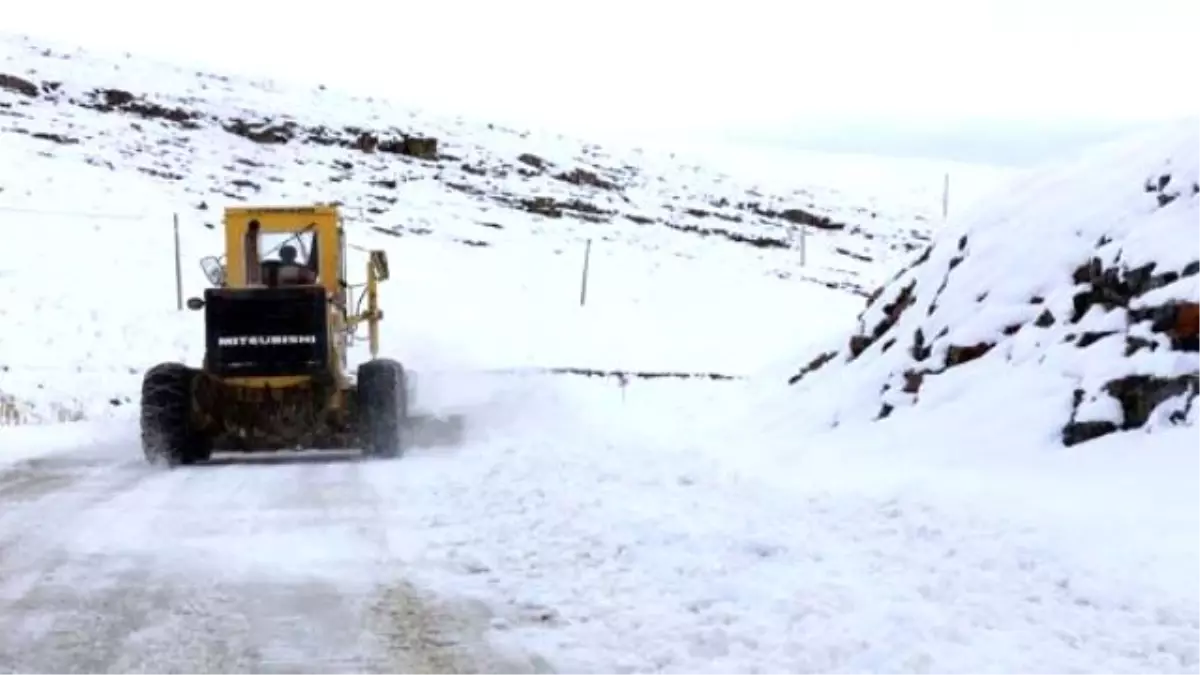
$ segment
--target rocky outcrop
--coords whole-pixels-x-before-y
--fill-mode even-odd
[[[1064,391],[1070,410],[1060,430],[1062,444],[1070,446],[1115,432],[1141,428],[1149,423],[1176,424],[1189,420],[1200,388],[1200,363],[1197,359],[1200,310],[1195,293],[1200,266],[1194,215],[1198,193],[1172,169],[1155,173],[1143,183],[1149,201],[1129,217],[1114,216],[1107,233],[1081,247],[1074,265],[1041,275],[1047,270],[1019,266],[1038,263],[1041,241],[1024,239],[1016,232],[1008,243],[994,229],[977,248],[971,231],[944,235],[886,284],[870,294],[856,330],[839,350],[822,352],[789,378],[789,385],[802,384],[824,369],[847,366],[866,359],[880,367],[880,400],[875,419],[887,418],[901,405],[919,406],[922,392],[942,374],[991,357],[1012,360],[1014,354],[1040,350],[1044,362],[1052,352],[1072,363],[1063,350],[1083,351],[1078,362],[1089,364],[1096,374],[1080,377],[1080,386]],[[1013,288],[1040,288],[1054,291],[1052,304],[1043,293],[1028,293],[1023,301],[1013,297]],[[1067,232],[1050,240],[1078,248],[1078,239]],[[996,267],[1006,260],[1013,266],[1011,279]],[[1050,264],[1065,257],[1058,254],[1044,257]],[[1001,225],[1012,229],[1013,215]]]
[[[763,206],[757,202],[739,203],[737,208],[751,212],[761,217],[780,220],[797,225],[803,225],[825,230],[840,230],[845,228],[845,224],[833,221],[828,216],[819,216],[803,209],[794,207],[781,209],[775,209]]]
[[[296,124],[291,122],[275,123],[268,121],[250,122],[237,118],[233,118],[223,123],[222,128],[229,133],[255,143],[267,145],[277,144],[282,145],[292,141],[297,137],[298,128]]]
[[[144,99],[124,90],[107,88],[95,90],[89,93],[86,100],[79,103],[82,107],[104,112],[119,112],[147,119],[158,119],[177,124],[186,129],[198,129],[202,118],[199,114],[180,107],[165,106]]]
[[[368,154],[383,153],[428,160],[439,159],[437,138],[390,132],[380,132],[349,126],[336,130],[323,125],[305,127],[289,120],[278,122],[269,119],[253,122],[238,118],[232,118],[221,125],[226,131],[255,143],[267,145],[283,145],[294,142],[340,147]]]
[[[788,384],[791,385],[795,384],[811,373],[816,371],[828,363],[837,356],[838,352],[831,350],[819,354],[815,357],[795,374],[788,379]]]
[[[561,218],[565,215],[584,220],[595,222],[605,222],[614,212],[603,209],[581,199],[562,200],[546,196],[538,196],[529,198],[511,197],[501,197],[500,201],[508,203],[527,212],[551,218]]]
[[[616,183],[602,179],[594,172],[579,168],[570,171],[561,173],[555,175],[556,179],[573,185],[582,186],[588,186],[604,190],[618,190],[619,186]]]
[[[26,79],[10,74],[0,73],[0,89],[6,90],[29,97],[34,98],[39,95],[40,90],[38,85]]]

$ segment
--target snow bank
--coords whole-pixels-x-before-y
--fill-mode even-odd
[[[1198,378],[1197,303],[1200,298],[1200,234],[1197,229],[1198,182],[1197,125],[1193,119],[1098,147],[1070,161],[1059,162],[1024,179],[947,227],[913,264],[871,295],[850,338],[817,355],[789,379],[816,425],[826,427],[903,415],[908,408],[960,410],[987,405],[976,421],[1011,440],[1056,437],[1068,446],[1120,430],[1142,429],[1148,433],[1176,424],[1195,425]]]

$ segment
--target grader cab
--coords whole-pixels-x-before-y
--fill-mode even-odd
[[[204,312],[206,347],[203,362],[198,367],[176,362],[157,364],[144,374],[140,418],[143,450],[148,460],[173,466],[207,461],[215,450],[238,452],[358,448],[371,457],[398,457],[405,443],[408,387],[404,368],[394,360],[379,357],[379,325],[378,284],[389,277],[386,253],[370,250],[365,283],[354,287],[348,281],[345,233],[336,206],[228,208],[224,215],[225,254],[200,261],[212,287],[187,302],[189,309]],[[362,325],[366,324],[371,358],[357,366],[354,378],[348,374],[349,348]]]

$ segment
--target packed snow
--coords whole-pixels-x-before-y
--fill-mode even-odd
[[[12,159],[0,175],[0,207],[23,235],[0,248],[0,318],[0,412],[0,552],[0,669],[32,671],[693,672],[1196,672],[1200,667],[1200,490],[1194,413],[1063,447],[1073,387],[1158,366],[1162,376],[1195,373],[1195,354],[1150,330],[1158,349],[1124,355],[1059,343],[1068,332],[1135,331],[1097,311],[1069,330],[1076,268],[1092,257],[1175,270],[1196,257],[1196,129],[1170,129],[1037,172],[1003,191],[1007,173],[979,167],[976,207],[938,228],[942,168],[916,164],[889,174],[863,157],[783,172],[776,159],[710,168],[648,149],[628,151],[459,120],[443,120],[310,86],[284,86],[6,37],[0,43],[0,71],[38,84],[36,97],[0,86],[0,155]],[[157,361],[202,357],[200,316],[175,308],[172,214],[179,214],[185,296],[205,287],[196,259],[219,250],[219,209],[228,204],[343,200],[354,246],[387,249],[394,278],[384,285],[384,350],[417,370],[419,406],[467,415],[466,438],[454,446],[420,446],[393,463],[333,455],[228,459],[172,472],[144,465],[134,414],[142,371]],[[256,143],[223,130],[233,119],[282,121],[286,114],[306,129],[356,127],[388,135],[391,122],[437,137],[443,158],[428,160],[308,142]],[[906,355],[919,324],[940,364],[952,346],[997,339],[987,355],[927,377],[916,400],[878,391],[914,365]],[[79,105],[97,88],[114,88],[195,113],[194,126]],[[620,380],[547,374],[555,366],[729,374],[737,379]],[[885,335],[846,364],[851,337],[873,331],[882,309],[913,281],[913,302]],[[540,215],[512,205],[539,197],[587,202],[610,214]],[[1142,304],[1197,299],[1193,274],[1139,296]],[[796,224],[778,214],[792,207],[846,226],[807,229],[802,262]],[[1002,329],[1035,321],[1043,308],[1060,318],[1040,339]],[[1154,186],[1167,160],[1177,196],[1160,206]],[[553,178],[581,168],[619,189]],[[587,304],[579,305],[582,258],[592,240]],[[814,355],[835,355],[792,385],[787,381]],[[940,290],[964,233],[967,254]],[[555,166],[541,170],[517,158],[525,152]]]

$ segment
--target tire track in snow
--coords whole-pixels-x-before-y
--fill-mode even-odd
[[[484,637],[489,615],[482,607],[439,599],[407,582],[388,536],[387,521],[395,518],[365,476],[385,465],[334,456],[307,462],[307,456],[286,457],[290,461],[230,463],[167,472],[144,466],[124,447],[95,456],[62,455],[25,461],[0,472],[0,671],[81,672],[328,672],[519,672],[535,670],[533,663],[493,653]]]

